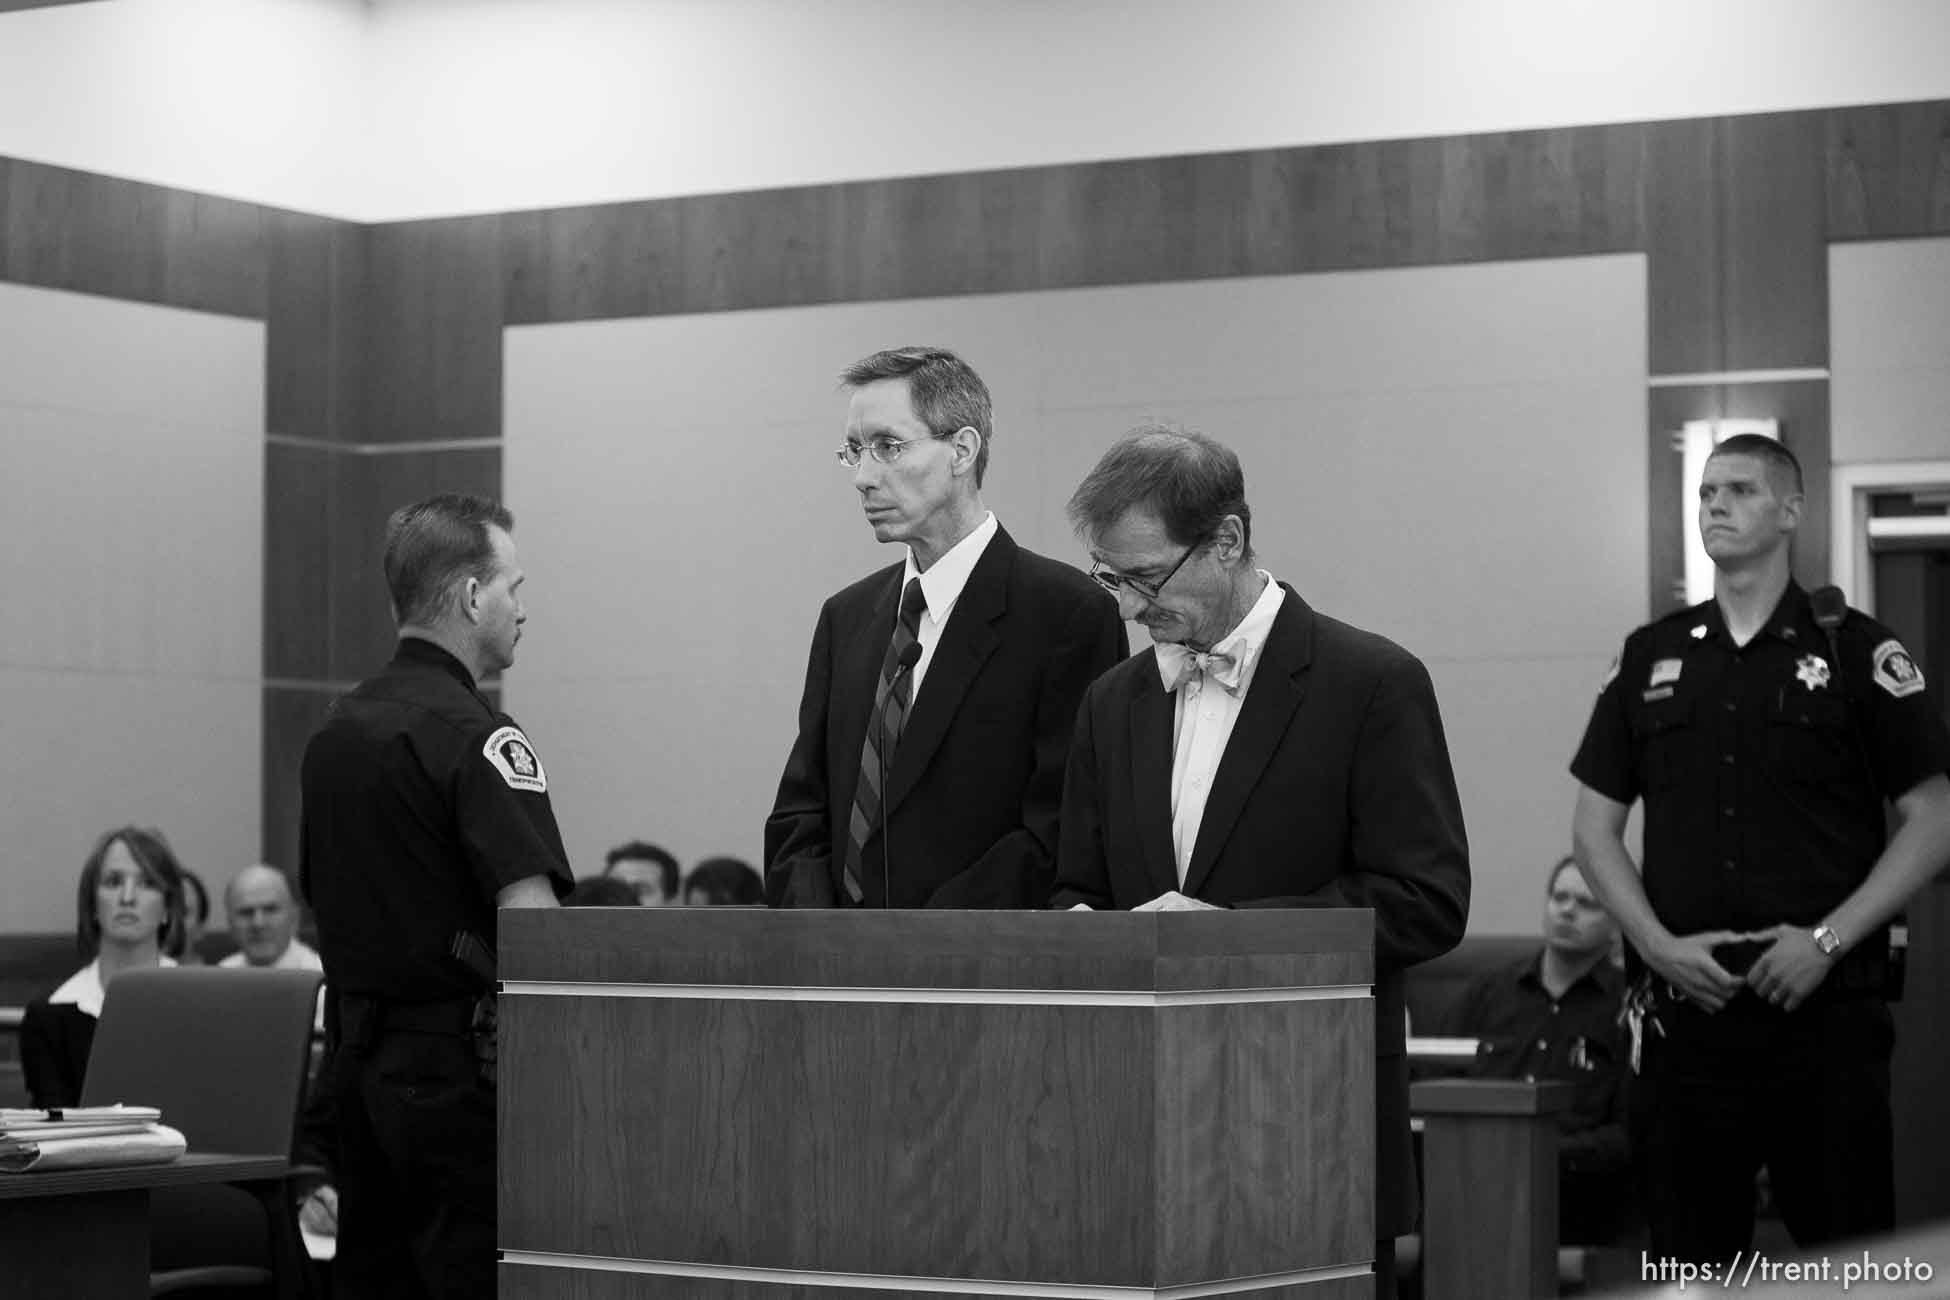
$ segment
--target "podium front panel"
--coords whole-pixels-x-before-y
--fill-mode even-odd
[[[1042,1285],[1133,1295],[1227,1279],[1261,1278],[1252,1295],[1319,1294],[1364,1268],[1373,1246],[1373,1009],[1365,951],[1249,951],[1292,941],[1270,914],[1241,914],[1231,940],[1171,950],[1154,918],[937,913],[933,940],[905,914],[827,913],[857,941],[838,944],[789,914],[714,914],[708,943],[682,929],[702,914],[619,910],[586,927],[592,913],[544,913],[554,930],[511,943],[504,915],[501,1031],[501,1246],[504,1295],[574,1275],[589,1295],[754,1295],[838,1295],[856,1278],[878,1297],[911,1279],[910,1294],[1036,1294]],[[1365,912],[1314,935],[1367,937]],[[1265,985],[1302,971],[1329,982]],[[656,1276],[651,1291],[614,1278]]]

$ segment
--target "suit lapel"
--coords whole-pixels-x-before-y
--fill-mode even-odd
[[[971,684],[1001,641],[994,624],[1006,611],[1017,546],[1000,526],[972,569],[932,655],[921,690],[894,751],[889,779],[888,810],[890,814],[916,785],[942,741]]]
[[[1146,664],[1137,673],[1136,690],[1129,703],[1131,783],[1138,832],[1152,889],[1144,897],[1148,899],[1178,888],[1172,838],[1170,781],[1173,756],[1174,696],[1163,691],[1154,650],[1142,656]]]
[[[1306,694],[1305,671],[1310,663],[1313,637],[1313,614],[1296,593],[1283,585],[1284,598],[1222,757],[1202,816],[1183,892],[1195,898],[1283,737]]]

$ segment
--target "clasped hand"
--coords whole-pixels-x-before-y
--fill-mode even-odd
[[[1834,962],[1819,950],[1809,929],[1782,924],[1755,932],[1711,931],[1676,937],[1647,956],[1647,964],[1683,996],[1710,1011],[1718,1011],[1744,987],[1751,988],[1758,997],[1789,1012],[1799,1007],[1819,986]],[[1742,978],[1723,968],[1713,951],[1722,945],[1757,941],[1768,945]]]

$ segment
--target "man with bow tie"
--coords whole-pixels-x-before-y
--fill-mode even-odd
[[[1127,435],[1104,456],[1071,497],[1068,514],[1094,556],[1093,577],[1116,596],[1122,617],[1144,624],[1156,645],[1097,679],[1084,698],[1065,778],[1054,907],[1139,909],[1359,907],[1374,910],[1377,1066],[1377,1269],[1384,1295],[1390,1292],[1393,1236],[1412,1230],[1417,1204],[1408,1122],[1402,971],[1452,948],[1465,932],[1470,882],[1463,817],[1432,684],[1421,662],[1390,641],[1314,612],[1297,593],[1255,565],[1242,469],[1235,453],[1204,435],[1150,427]]]

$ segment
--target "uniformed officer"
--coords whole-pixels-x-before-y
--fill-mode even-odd
[[[1950,858],[1950,736],[1916,666],[1886,627],[1836,602],[1818,621],[1815,603],[1790,577],[1788,546],[1804,510],[1800,466],[1783,446],[1766,437],[1735,436],[1709,457],[1699,488],[1698,527],[1716,570],[1714,599],[1634,631],[1602,689],[1572,771],[1580,782],[1573,838],[1584,874],[1629,936],[1641,971],[1630,1129],[1655,1254],[1704,1262],[1729,1259],[1751,1244],[1757,1168],[1765,1164],[1784,1223],[1802,1247],[1892,1228],[1891,1016],[1882,998],[1888,921]],[[1645,800],[1643,880],[1622,842],[1630,804]]]
[[[385,669],[338,700],[306,748],[302,769],[301,881],[315,913],[332,1006],[328,1021],[329,1083],[337,1093],[341,1222],[334,1277],[340,1297],[477,1297],[495,1294],[495,1109],[492,1079],[492,951],[497,907],[553,906],[574,882],[549,800],[546,770],[523,731],[481,694],[480,680],[512,665],[524,618],[510,512],[490,500],[444,494],[396,511],[386,526],[384,568],[399,632],[397,651]]]

